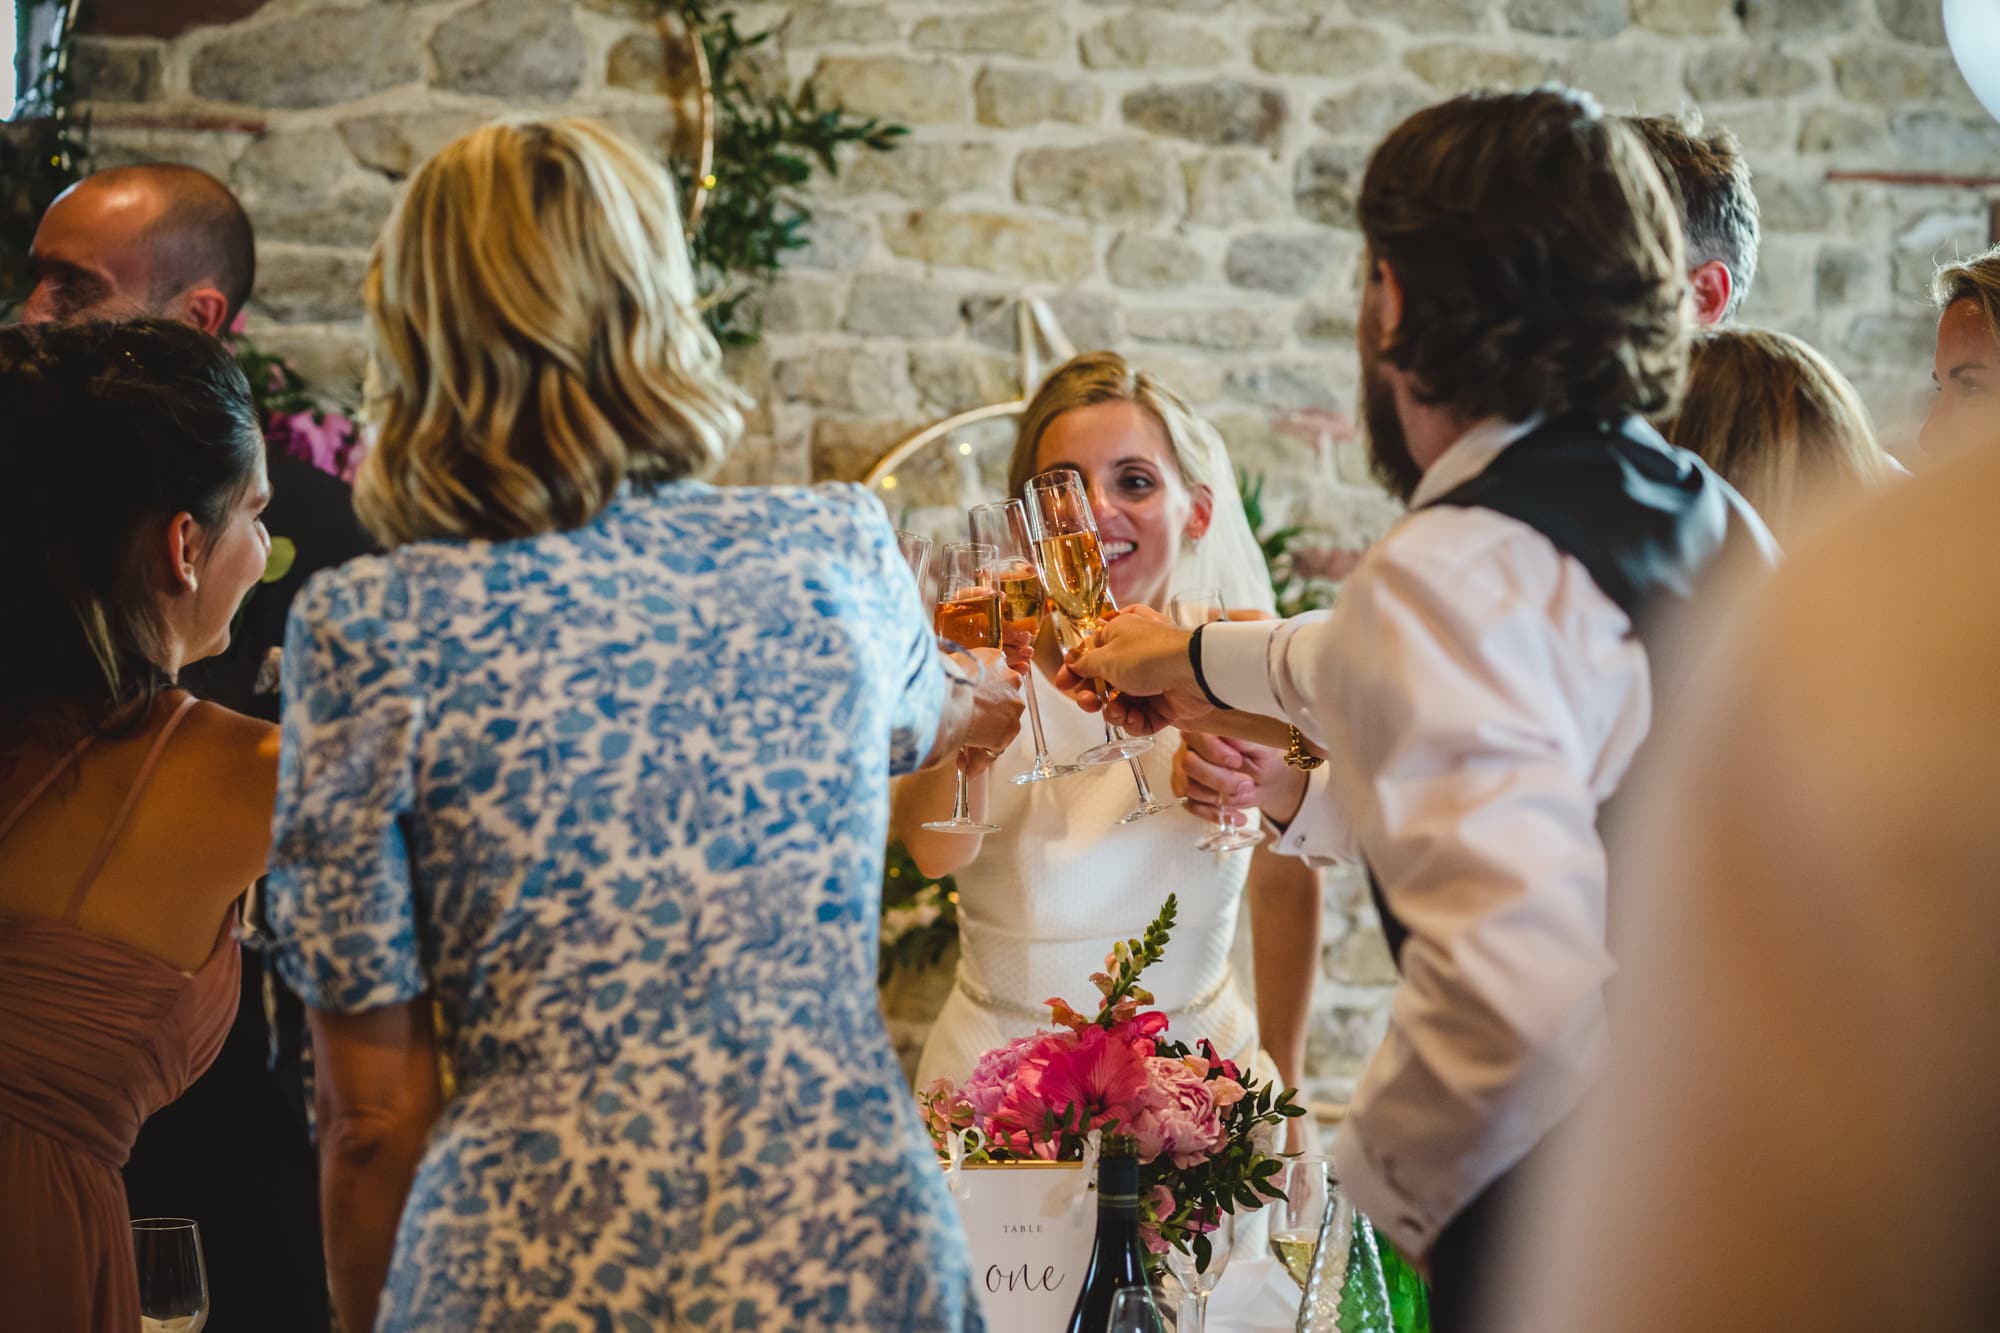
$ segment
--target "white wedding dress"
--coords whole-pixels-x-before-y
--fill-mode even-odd
[[[1231,949],[1251,856],[1241,852],[1219,857],[1194,845],[1214,826],[1180,808],[1122,826],[1116,821],[1139,803],[1129,764],[1098,766],[1059,780],[1021,786],[1010,779],[1034,764],[1032,734],[1027,726],[987,774],[987,822],[998,824],[973,862],[956,872],[962,950],[956,982],[929,1036],[919,1063],[918,1088],[944,1076],[962,1082],[984,1052],[1052,1024],[1045,1000],[1058,996],[1088,1015],[1101,999],[1090,981],[1117,940],[1139,938],[1170,892],[1177,895],[1178,920],[1161,961],[1147,969],[1141,981],[1170,1020],[1168,1036],[1191,1046],[1204,1037],[1223,1055],[1275,1081],[1275,1068],[1260,1054],[1255,1011],[1231,968]],[[1036,682],[1050,754],[1060,764],[1104,739],[1103,722],[1056,692],[1038,671]],[[1157,797],[1170,800],[1172,762],[1179,734],[1169,728],[1139,761]]]

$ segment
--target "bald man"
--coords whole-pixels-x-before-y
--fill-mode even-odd
[[[330,1324],[318,1216],[316,1157],[307,1134],[301,1061],[302,1023],[295,999],[273,987],[268,999],[260,954],[245,950],[239,1012],[221,1055],[187,1093],[146,1123],[124,1172],[133,1215],[189,1216],[200,1223],[215,1302],[207,1333],[323,1332]],[[205,172],[175,163],[109,169],[77,183],[51,203],[29,252],[36,283],[22,312],[28,323],[165,316],[220,335],[249,300],[256,268],[250,219],[227,187]],[[206,698],[275,723],[278,712],[272,667],[292,597],[310,574],[368,550],[344,484],[280,450],[267,459],[274,497],[264,517],[271,533],[291,539],[298,555],[286,577],[253,590],[226,653],[182,672],[182,683]]]

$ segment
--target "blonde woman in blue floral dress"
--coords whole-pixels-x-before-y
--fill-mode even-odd
[[[418,174],[382,237],[367,282],[379,440],[357,479],[357,509],[388,550],[315,578],[294,607],[285,652],[283,743],[269,909],[283,976],[306,998],[319,1060],[327,1244],[337,1307],[348,1330],[970,1330],[980,1327],[963,1239],[876,1009],[874,937],[890,774],[968,744],[1001,749],[1018,725],[1017,683],[991,653],[942,662],[880,506],[855,488],[719,489],[688,479],[716,463],[740,430],[737,398],[699,321],[670,184],[641,151],[587,121],[490,125],[450,145]],[[442,1102],[439,1056],[456,1073],[456,1097]]]

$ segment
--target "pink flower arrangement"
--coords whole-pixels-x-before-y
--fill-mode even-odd
[[[341,480],[351,483],[361,457],[360,433],[354,422],[340,410],[318,409],[274,413],[267,418],[265,428],[266,442]]]
[[[1086,1017],[1059,998],[1048,1000],[1055,1026],[986,1052],[962,1084],[940,1079],[918,1094],[925,1121],[942,1154],[954,1136],[977,1129],[986,1145],[973,1160],[1077,1160],[1090,1133],[1116,1130],[1136,1138],[1140,1160],[1144,1236],[1156,1256],[1178,1245],[1206,1264],[1208,1232],[1221,1212],[1258,1207],[1278,1192],[1271,1182],[1283,1163],[1260,1147],[1261,1130],[1304,1112],[1292,1092],[1254,1083],[1204,1039],[1193,1050],[1169,1039],[1165,1014],[1140,1008],[1153,998],[1136,984],[1142,969],[1162,956],[1178,907],[1171,894],[1143,939],[1118,943],[1093,981],[1103,998],[1095,1017]]]

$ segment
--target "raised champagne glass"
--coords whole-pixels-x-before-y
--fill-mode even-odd
[[[968,516],[973,543],[993,547],[997,553],[989,578],[1000,594],[1003,642],[1035,643],[1045,618],[1047,603],[1023,501],[1013,499],[972,507]],[[1054,763],[1048,752],[1038,703],[1032,662],[1024,675],[1025,695],[1035,753],[1034,766],[1012,778],[1015,785],[1046,781],[1080,772],[1079,765]]]
[[[1228,620],[1228,612],[1219,587],[1201,587],[1187,590],[1170,598],[1169,613],[1175,624],[1183,628],[1194,629],[1204,624]],[[1256,847],[1268,838],[1267,832],[1256,819],[1240,829],[1232,825],[1230,807],[1222,806],[1218,809],[1216,829],[1196,844],[1199,848],[1220,854]]]
[[[925,594],[925,580],[933,545],[929,537],[899,529],[896,533],[899,550],[909,567],[917,585],[919,597],[923,598]]]
[[[1109,596],[1108,576],[1101,552],[1095,520],[1080,475],[1071,469],[1058,469],[1033,477],[1026,486],[1026,509],[1044,589],[1079,643],[1089,638],[1099,627]],[[1075,762],[1086,766],[1131,760],[1153,748],[1152,738],[1129,736],[1106,722],[1106,741],[1081,753]],[[1102,682],[1095,684],[1100,700],[1109,697]]]
[[[1329,1158],[1310,1155],[1288,1160],[1278,1180],[1285,1196],[1266,1205],[1269,1216],[1269,1243],[1272,1251],[1294,1283],[1303,1288],[1310,1272],[1327,1215],[1337,1202]]]
[[[940,567],[935,620],[936,634],[962,646],[996,648],[1000,645],[1001,625],[1000,593],[985,578],[998,554],[993,546],[966,542],[945,544]],[[969,783],[961,758],[957,770],[953,813],[949,819],[923,823],[923,829],[951,833],[992,833],[1000,827],[971,818],[969,803]]]

